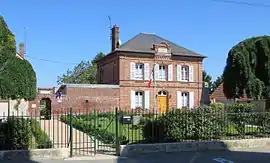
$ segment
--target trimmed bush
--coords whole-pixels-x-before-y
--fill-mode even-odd
[[[165,141],[164,139],[165,135],[165,131],[164,124],[162,118],[159,119],[151,120],[146,121],[142,131],[143,136],[148,143],[161,143]]]
[[[37,148],[39,149],[52,148],[53,146],[53,145],[50,139],[47,134],[43,131],[42,130],[40,126],[40,123],[34,119],[29,119],[29,121],[31,126],[31,130],[35,138],[35,140],[37,144]]]
[[[221,111],[225,109],[225,105],[222,103],[211,103],[210,106],[213,110],[217,111]]]
[[[243,104],[237,103],[235,104],[230,104],[226,106],[226,108],[228,113],[228,117],[231,122],[235,124],[235,127],[238,133],[243,136],[244,134],[245,136],[245,126],[252,122],[255,119],[254,114],[251,113],[254,111],[254,105],[250,104]]]
[[[1,136],[0,143],[0,150],[20,150],[27,149],[29,148],[29,144],[31,137],[31,131],[30,126],[27,120],[22,118],[13,117],[9,117],[6,122],[0,124],[0,138]]]
[[[225,118],[224,112],[220,111],[221,112],[215,111],[210,107],[206,106],[202,106],[193,110],[185,109],[175,109],[170,111],[164,116],[152,121],[148,121],[143,128],[143,135],[146,140],[152,142],[177,142],[187,140],[208,140],[214,138],[220,138],[224,133],[225,126],[223,121]]]

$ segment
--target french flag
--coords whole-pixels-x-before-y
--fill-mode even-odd
[[[150,75],[147,88],[150,88],[151,84],[153,80],[154,67],[154,65]]]

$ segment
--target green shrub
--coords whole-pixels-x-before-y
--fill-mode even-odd
[[[234,104],[230,104],[226,106],[226,109],[228,113],[228,118],[231,122],[235,124],[235,127],[238,133],[243,136],[244,134],[245,136],[245,126],[250,123],[254,120],[254,114],[251,113],[254,111],[254,105],[250,104],[244,104],[236,103]]]
[[[213,110],[217,111],[221,111],[225,109],[225,105],[222,103],[211,103],[210,106]]]
[[[148,141],[155,142],[177,142],[189,139],[195,140],[199,140],[201,139],[205,140],[213,138],[218,138],[224,134],[225,128],[224,119],[225,117],[224,112],[219,112],[215,111],[210,107],[206,106],[202,106],[193,110],[185,109],[175,109],[170,111],[165,115],[155,120],[149,121],[144,125],[143,130],[143,134],[144,138]]]
[[[164,125],[162,119],[156,119],[154,120],[150,120],[146,121],[144,127],[142,128],[142,132],[143,136],[147,142],[152,143],[157,143],[164,142],[165,140],[165,132]]]
[[[47,134],[43,131],[42,130],[40,126],[40,123],[34,119],[29,119],[29,120],[31,127],[32,134],[34,135],[36,143],[37,143],[37,148],[41,149],[48,148],[52,148],[53,146],[53,145],[50,139]]]
[[[30,132],[31,132],[29,123],[28,122],[26,119],[14,117],[9,117],[6,122],[0,124],[0,133],[1,139],[0,144],[0,150],[17,150],[28,149],[29,147],[31,135]]]

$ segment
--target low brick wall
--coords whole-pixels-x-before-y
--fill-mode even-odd
[[[261,139],[253,139],[231,140],[218,141],[200,142],[190,142],[172,143],[168,143],[146,144],[141,144],[125,145],[121,145],[120,148],[120,156],[126,156],[139,155],[148,153],[161,152],[165,153],[174,152],[195,151],[219,150],[239,150],[243,149],[243,150],[251,148],[255,148],[259,147],[262,148],[269,147],[270,145],[270,138],[265,138]]]
[[[0,151],[0,161],[14,160],[18,160],[22,161],[23,160],[33,160],[52,159],[65,159],[69,157],[69,155],[68,148],[59,148],[55,149],[42,149],[24,150],[16,150]]]

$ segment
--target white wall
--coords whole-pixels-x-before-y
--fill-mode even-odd
[[[28,114],[28,108],[29,102],[24,100],[0,100],[0,117],[4,115],[4,116],[8,116],[8,109],[10,109],[10,115],[13,116],[11,115],[18,116],[27,116]],[[19,103],[18,107],[15,106]]]

